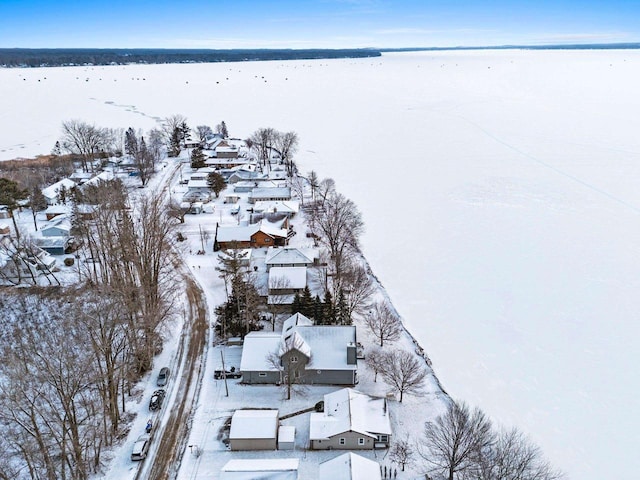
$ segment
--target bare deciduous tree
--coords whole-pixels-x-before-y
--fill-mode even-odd
[[[514,428],[509,430],[501,430],[497,435],[495,443],[487,452],[480,452],[478,480],[557,480],[563,478],[563,474],[552,467],[543,457],[539,447],[533,444],[522,432]]]
[[[299,139],[295,132],[276,132],[274,140],[274,148],[280,155],[282,161],[286,167],[287,175],[291,178],[293,177],[297,170],[292,156],[297,152]]]
[[[377,382],[377,378],[378,374],[382,372],[386,364],[386,357],[385,352],[379,349],[374,349],[367,353],[365,360],[366,363],[369,367],[374,373],[374,382]]]
[[[372,311],[364,317],[365,324],[376,337],[379,342],[380,347],[383,347],[385,341],[394,341],[398,339],[402,331],[402,325],[393,307],[387,302],[377,302]]]
[[[276,131],[272,128],[261,128],[252,134],[250,138],[251,148],[255,150],[258,158],[262,163],[264,168],[267,168],[271,153],[271,149],[275,143]]]
[[[422,391],[423,384],[427,373],[423,363],[412,353],[402,350],[394,350],[384,354],[384,361],[382,370],[380,372],[385,382],[391,386],[400,396],[398,401],[402,402],[404,394],[408,394],[419,395]]]
[[[62,123],[62,148],[68,152],[80,156],[83,170],[88,173],[90,166],[95,159],[97,154],[106,149],[111,141],[111,133],[106,129],[95,126],[79,120],[67,120]]]
[[[345,263],[350,255],[359,250],[359,238],[364,230],[364,224],[361,214],[354,203],[343,195],[332,191],[328,195],[323,203],[315,202],[309,211],[309,221],[311,230],[316,236],[319,242],[327,248],[334,270],[333,274],[337,289],[341,286],[340,279],[345,270]],[[337,293],[335,286],[333,294]]]
[[[375,290],[371,274],[367,267],[354,258],[349,258],[349,260],[343,264],[339,274],[335,276],[336,284],[335,286],[345,292],[344,316],[352,318],[354,314],[361,314],[367,310],[370,306],[370,299]]]
[[[196,133],[197,131],[199,141],[200,141],[202,145],[206,140],[209,135],[213,134],[213,132],[210,126],[204,125],[200,125],[196,127]]]
[[[495,439],[490,420],[482,411],[476,407],[472,412],[466,404],[452,401],[449,405],[445,413],[437,417],[434,421],[425,423],[423,437],[418,446],[419,453],[430,467],[430,471],[443,475],[449,480],[468,478],[478,478],[479,472],[479,462],[483,455],[493,446]]]
[[[390,450],[389,454],[392,461],[397,464],[401,467],[401,471],[405,471],[405,467],[413,465],[414,457],[414,449],[412,445],[409,441],[407,437],[403,439],[397,439],[393,444]]]

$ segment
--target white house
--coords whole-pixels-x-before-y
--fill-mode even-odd
[[[372,460],[363,457],[352,452],[348,452],[338,456],[330,460],[323,462],[319,465],[319,479],[344,480],[382,480],[380,464]]]
[[[299,459],[286,458],[270,459],[261,458],[259,459],[234,459],[227,462],[222,468],[220,479],[223,480],[298,480]]]
[[[306,249],[304,250],[293,247],[276,248],[270,247],[267,252],[265,262],[268,271],[273,267],[311,267],[315,264],[315,260],[318,256],[317,250]]]
[[[61,202],[60,201],[59,195],[62,190],[68,192],[78,185],[72,180],[68,178],[65,178],[43,189],[42,192],[45,198],[48,205],[54,205]]]
[[[275,188],[255,188],[249,193],[249,197],[248,199],[250,203],[255,203],[259,201],[287,201],[291,200],[291,191],[290,187],[279,187]]]

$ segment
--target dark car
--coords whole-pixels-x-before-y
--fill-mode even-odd
[[[150,410],[152,411],[159,410],[161,407],[166,393],[164,389],[159,389],[155,391],[154,392],[150,400],[149,409]]]
[[[215,370],[214,373],[214,378],[217,379],[221,379],[225,378],[232,379],[237,379],[242,377],[242,376],[241,372],[236,370],[234,366],[231,369],[227,371],[221,370]]]
[[[163,367],[160,371],[158,376],[157,379],[157,386],[162,387],[166,385],[169,377],[170,371],[168,367]]]

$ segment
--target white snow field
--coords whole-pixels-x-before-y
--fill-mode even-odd
[[[152,128],[158,119],[177,112],[186,115],[192,126],[226,121],[232,136],[245,137],[260,126],[299,132],[302,147],[297,157],[302,173],[313,169],[336,180],[338,189],[356,202],[366,221],[363,251],[408,326],[427,351],[443,385],[452,396],[481,407],[499,423],[518,426],[536,441],[551,460],[574,480],[634,479],[640,468],[636,448],[640,442],[640,415],[636,412],[640,382],[637,371],[640,310],[640,141],[638,115],[640,111],[640,50],[521,51],[404,52],[372,59],[33,69],[0,69],[0,159],[48,153],[59,135],[61,120],[77,118],[103,126]]]

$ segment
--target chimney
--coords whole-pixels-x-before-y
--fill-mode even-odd
[[[350,365],[355,365],[357,364],[356,345],[356,344],[350,341],[347,345],[347,364]]]

